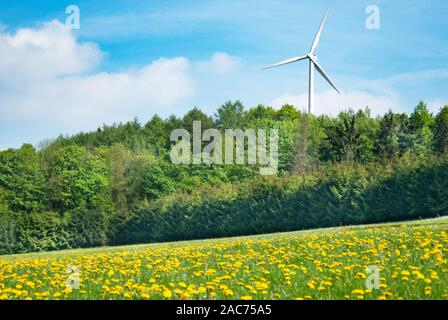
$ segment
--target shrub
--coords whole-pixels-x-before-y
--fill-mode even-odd
[[[13,212],[1,211],[0,214],[0,254],[9,254],[17,252],[19,250],[18,245],[18,238],[17,233],[16,222]]]
[[[53,212],[43,212],[37,213],[33,212],[31,213],[15,215],[16,219],[16,231],[18,243],[17,247],[19,252],[25,252],[46,251],[70,248],[67,239],[67,233],[64,227],[64,223],[58,214]]]
[[[105,245],[107,241],[108,223],[106,214],[100,209],[91,209],[82,208],[71,211],[67,216],[67,229],[70,246],[75,247],[89,247]]]

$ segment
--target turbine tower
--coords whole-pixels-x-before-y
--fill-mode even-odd
[[[263,68],[263,70],[287,64],[293,63],[299,61],[309,59],[309,79],[308,102],[308,113],[312,113],[314,105],[314,69],[316,69],[321,75],[339,94],[341,93],[338,89],[333,82],[325,72],[318,62],[317,56],[315,55],[315,51],[319,42],[323,27],[325,23],[326,19],[328,15],[328,10],[327,10],[322,20],[313,42],[310,50],[307,55],[303,56],[294,57],[274,64]]]

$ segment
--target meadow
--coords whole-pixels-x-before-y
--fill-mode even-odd
[[[335,299],[448,299],[448,219],[440,218],[404,223],[393,223],[380,225],[334,228],[246,237],[115,247],[94,248],[3,256],[0,257],[0,299]],[[375,287],[367,287],[371,274],[367,266],[375,266],[379,277]]]

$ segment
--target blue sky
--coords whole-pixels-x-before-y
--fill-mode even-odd
[[[0,21],[2,25],[0,47],[0,148],[17,147],[24,142],[37,143],[43,139],[95,128],[103,123],[126,121],[136,117],[145,123],[155,112],[165,117],[172,113],[180,115],[196,105],[211,114],[218,106],[228,100],[240,99],[248,107],[260,103],[278,106],[289,101],[301,109],[306,106],[307,66],[304,62],[261,72],[261,67],[308,51],[317,28],[326,9],[330,11],[317,51],[320,63],[344,94],[339,96],[316,73],[316,113],[334,114],[343,109],[370,106],[374,113],[382,113],[389,108],[398,111],[409,111],[423,98],[434,112],[448,102],[448,6],[445,1],[428,0],[364,1],[143,1],[41,1],[3,0],[0,4]],[[63,27],[66,19],[65,7],[74,4],[80,8],[80,29],[70,31]],[[368,5],[376,5],[380,10],[380,30],[370,30],[365,27]]]

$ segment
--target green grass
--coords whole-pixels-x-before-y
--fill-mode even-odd
[[[0,299],[297,299],[448,299],[448,217],[440,218],[405,222],[329,228],[292,232],[228,238],[84,249],[0,256]],[[66,271],[70,265],[79,271],[79,288],[74,289],[67,286],[67,280],[74,275]],[[378,278],[367,268],[376,267]],[[379,286],[372,288],[368,286],[375,283]]]

